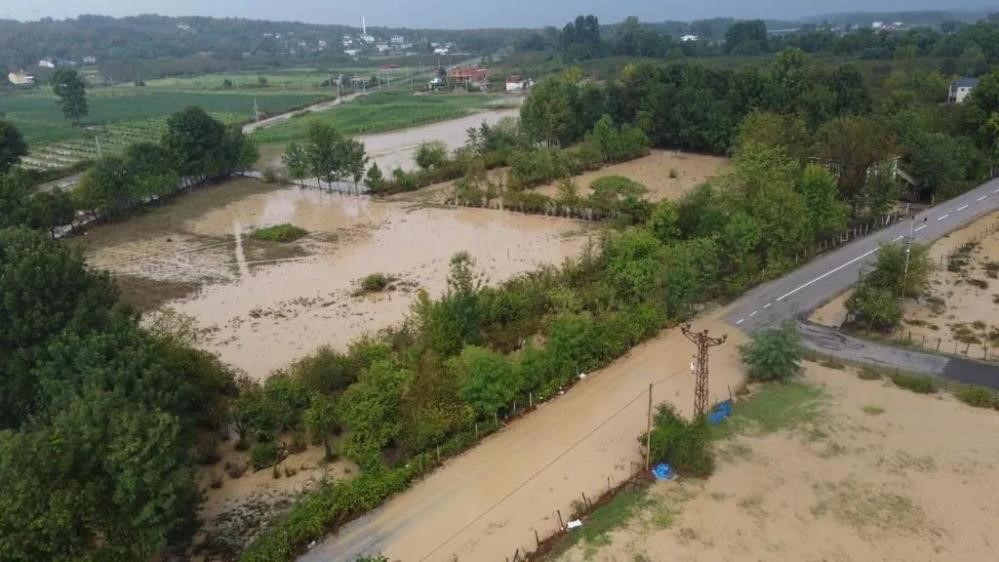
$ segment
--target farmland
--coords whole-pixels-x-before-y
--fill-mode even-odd
[[[319,122],[332,125],[345,134],[376,133],[436,121],[460,117],[488,107],[501,105],[503,97],[477,94],[413,94],[406,92],[384,92],[370,95],[351,103],[336,107],[328,111],[296,117],[284,123],[255,133],[252,138],[262,144],[285,143],[303,137],[310,123]]]

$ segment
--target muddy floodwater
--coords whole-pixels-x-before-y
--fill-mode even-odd
[[[124,223],[97,228],[78,241],[92,266],[110,271],[122,284],[126,298],[147,311],[173,309],[194,319],[202,334],[200,345],[255,378],[261,378],[325,344],[343,349],[356,338],[402,322],[421,288],[436,296],[445,291],[449,260],[456,252],[468,251],[476,261],[476,268],[490,284],[577,255],[594,237],[591,225],[571,220],[467,208],[451,209],[430,205],[420,195],[384,200],[241,180],[187,195]],[[309,231],[309,236],[290,244],[260,242],[247,237],[257,227],[290,222]],[[397,279],[395,290],[368,296],[355,296],[360,278],[377,271]]]

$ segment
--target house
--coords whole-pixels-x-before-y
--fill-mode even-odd
[[[533,82],[531,79],[522,77],[518,75],[512,75],[507,77],[505,84],[505,90],[508,92],[512,92],[521,91],[529,89]]]
[[[87,64],[91,65],[96,64],[97,60],[98,59],[94,56],[84,56],[82,59],[83,64]]]
[[[343,51],[344,54],[350,57],[357,57],[358,55],[361,51],[358,49],[347,49]]]
[[[37,66],[45,68],[55,68],[55,64],[52,59],[46,58],[47,59],[42,59],[38,61]]]
[[[686,34],[686,35],[681,36],[681,41],[684,42],[695,42],[699,39],[697,35],[690,34]]]
[[[401,35],[396,35],[398,36],[392,36],[390,39],[390,43],[394,45],[399,46],[403,45],[405,42],[405,37]]]
[[[459,67],[451,69],[448,73],[448,78],[452,81],[458,83],[463,83],[467,82],[476,83],[482,83],[487,81],[489,72],[486,68],[468,67]]]
[[[951,83],[949,91],[948,100],[949,103],[955,103],[959,104],[964,102],[967,97],[978,84],[979,82],[978,78],[966,77],[962,77]]]
[[[389,51],[390,49],[389,45],[385,43],[380,43],[376,44],[376,49],[377,49],[379,53],[383,53]]]
[[[443,47],[438,47],[434,48],[433,54],[440,55],[445,55],[449,54],[449,49],[446,47],[441,46]]]
[[[28,86],[34,84],[34,76],[26,74],[22,71],[16,72],[10,72],[8,75],[8,79],[10,83],[16,86]]]
[[[320,49],[325,49],[327,46],[327,41],[323,40],[318,40],[317,44]]]

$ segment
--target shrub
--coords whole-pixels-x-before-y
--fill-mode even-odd
[[[244,463],[234,463],[226,462],[224,466],[225,471],[228,476],[232,479],[239,479],[245,472],[248,466]]]
[[[448,152],[447,145],[441,141],[427,141],[418,145],[415,156],[415,160],[418,166],[423,170],[428,170],[440,167],[448,162]]]
[[[861,327],[877,330],[886,331],[890,330],[901,322],[903,315],[902,307],[897,297],[889,290],[865,283],[856,289],[846,302],[846,308],[852,317],[852,322]]]
[[[986,387],[974,385],[960,387],[954,391],[954,395],[961,401],[971,406],[983,408],[992,408],[999,407],[999,400],[996,393],[990,389]]]
[[[372,273],[361,279],[360,284],[361,291],[364,293],[380,292],[387,288],[391,282],[391,278],[383,273]]]
[[[707,477],[714,471],[714,459],[708,447],[709,433],[706,421],[702,419],[688,422],[679,415],[671,404],[663,403],[658,406],[649,442],[652,462],[668,462],[678,473],[699,477]],[[643,435],[639,440],[644,444],[647,435]]]
[[[210,478],[210,487],[214,489],[218,489],[222,487],[223,483],[223,477],[220,473],[213,472]]]
[[[338,352],[327,346],[322,346],[311,354],[293,363],[289,370],[292,377],[300,382],[303,387],[311,391],[327,395],[337,394],[356,381],[362,367],[359,362],[352,357]]]
[[[264,241],[286,243],[297,240],[307,235],[307,231],[299,227],[286,223],[254,230],[250,235],[251,238]]]
[[[914,392],[924,394],[930,394],[936,392],[937,388],[935,382],[927,376],[913,375],[902,373],[891,375],[892,382],[896,385]]]
[[[858,373],[858,378],[865,380],[880,380],[882,377],[881,373],[876,370],[866,367],[862,367]]]
[[[199,435],[195,443],[194,456],[195,462],[202,465],[211,465],[216,463],[220,460],[220,456],[217,450],[219,440],[216,434],[213,432]]]
[[[259,470],[275,464],[279,460],[280,452],[277,443],[271,441],[269,442],[263,442],[254,444],[250,450],[250,460],[255,470]]]
[[[749,368],[749,377],[754,380],[763,381],[779,380],[786,381],[800,372],[803,351],[796,325],[791,321],[783,323],[780,327],[770,329],[756,333],[750,342],[739,347],[740,355]]]

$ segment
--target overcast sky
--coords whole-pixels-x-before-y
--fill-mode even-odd
[[[719,16],[791,18],[832,12],[970,8],[981,8],[991,0],[616,0],[283,0],[217,0],[213,2],[202,0],[0,0],[0,16],[24,20],[48,16],[56,18],[74,17],[82,12],[116,16],[155,13],[166,15],[206,15],[358,25],[363,14],[369,24],[399,27],[467,28],[560,25],[579,13],[593,13],[605,22],[615,22],[633,14],[646,21],[685,20]]]

